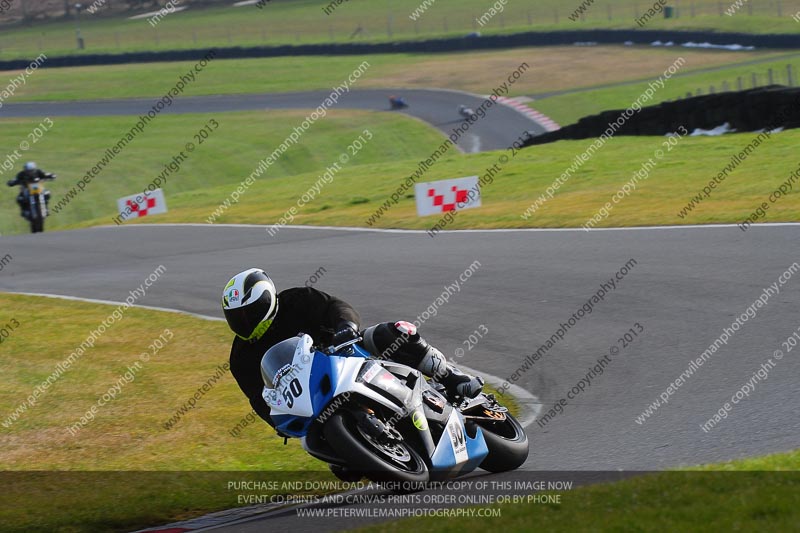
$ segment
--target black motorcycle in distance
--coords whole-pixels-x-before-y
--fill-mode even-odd
[[[11,180],[7,182],[8,186],[22,185],[22,203],[25,208],[23,216],[29,221],[32,233],[44,232],[44,219],[49,215],[48,205],[50,193],[44,186],[42,182],[48,180],[55,180],[56,174],[48,174],[42,178],[38,177],[30,178],[23,183],[20,183],[15,180]]]

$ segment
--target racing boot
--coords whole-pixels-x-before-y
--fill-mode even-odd
[[[401,321],[394,323],[383,323],[366,329],[362,335],[366,349],[375,356],[410,366],[419,370],[424,374],[444,386],[450,398],[475,398],[482,390],[483,380],[463,373],[453,365],[448,365],[445,356],[437,349],[420,337],[415,326],[408,322]]]
[[[417,369],[445,387],[449,398],[473,398],[480,394],[484,383],[481,378],[468,375],[453,365],[448,364],[444,356],[439,350],[420,338],[420,343],[424,345],[426,353]]]
[[[482,378],[465,374],[459,369],[452,365],[447,365],[448,374],[442,378],[438,378],[438,382],[442,384],[448,392],[448,396],[452,397],[456,396],[470,399],[476,397],[481,393],[484,382]]]

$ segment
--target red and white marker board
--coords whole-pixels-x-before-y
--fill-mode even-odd
[[[478,176],[467,177],[424,183],[416,183],[415,188],[415,193],[418,216],[427,216],[477,207],[481,206],[480,188],[478,182]]]
[[[167,209],[165,198],[162,189],[157,189],[153,191],[148,191],[148,194],[142,193],[121,198],[117,200],[118,211],[124,220],[157,214],[166,213]]]

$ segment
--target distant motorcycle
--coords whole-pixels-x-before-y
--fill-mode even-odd
[[[389,97],[390,107],[393,110],[404,109],[409,107],[409,106],[403,97],[391,96]]]
[[[24,183],[22,193],[23,201],[23,205],[27,207],[25,219],[29,221],[32,233],[44,232],[44,220],[49,214],[48,206],[50,195],[50,191],[45,188],[42,182],[46,180],[53,180],[57,177],[53,174],[49,174],[42,178],[37,177]],[[21,184],[12,179],[7,184],[10,186]]]
[[[474,110],[469,107],[462,105],[460,106],[459,107],[459,112],[460,116],[466,119],[468,119],[472,118],[475,114]]]

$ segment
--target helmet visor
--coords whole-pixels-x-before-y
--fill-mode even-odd
[[[272,325],[273,319],[262,320],[266,315],[261,315],[262,321],[255,319],[256,314],[246,306],[234,309],[225,309],[224,314],[230,328],[236,335],[245,340],[250,340],[261,336]]]

